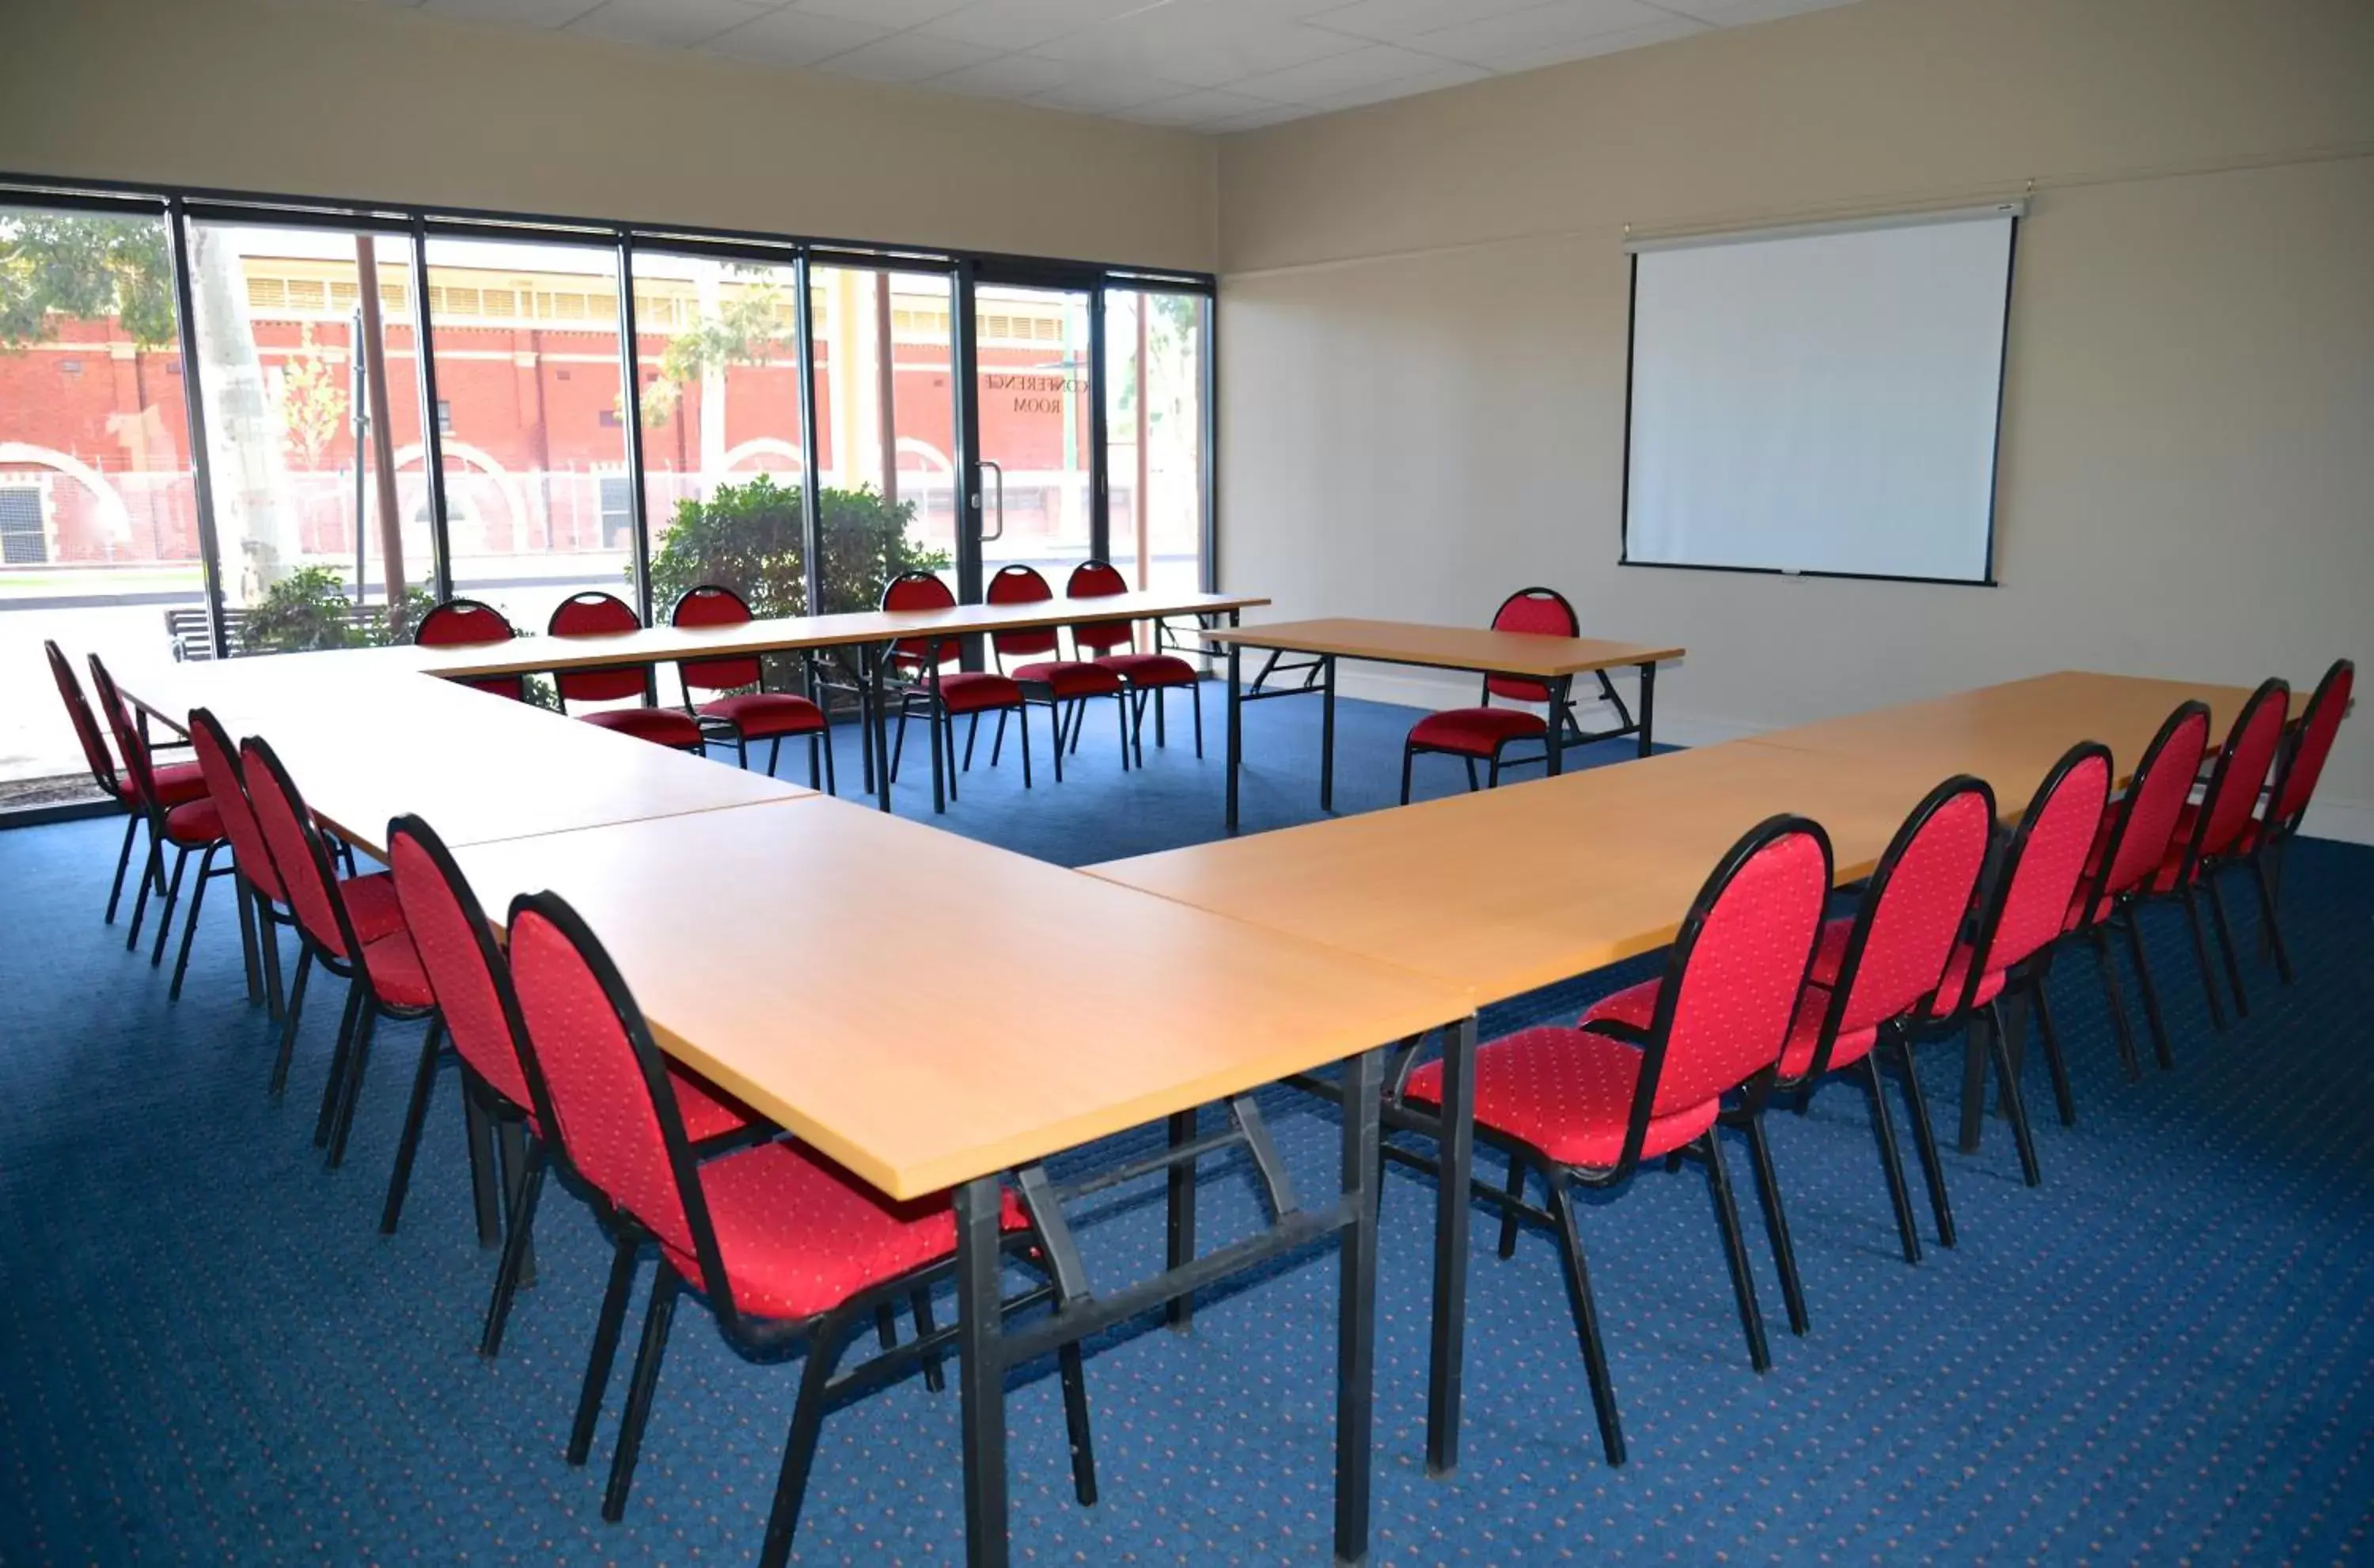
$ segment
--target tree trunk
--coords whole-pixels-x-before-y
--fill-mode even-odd
[[[385,601],[391,634],[400,639],[407,634],[405,613],[406,577],[394,456],[394,444],[374,238],[359,234],[355,239],[361,324],[360,342],[354,346],[361,357],[368,404]]]
[[[298,544],[281,422],[267,391],[247,308],[241,257],[229,232],[210,225],[192,224],[190,256],[201,385],[209,390],[207,432],[218,536],[239,555],[224,563],[238,604],[252,605],[297,565]]]

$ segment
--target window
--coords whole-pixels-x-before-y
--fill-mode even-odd
[[[29,484],[0,486],[0,565],[45,565],[48,558],[43,497],[41,490]]]
[[[1204,444],[1204,369],[1210,304],[1202,295],[1107,289],[1106,333],[1110,556],[1135,587],[1190,591],[1203,585],[1203,525],[1209,473]]]
[[[870,608],[877,603],[887,576],[907,568],[937,570],[952,583],[957,512],[953,388],[952,282],[946,275],[818,266],[811,271],[818,303],[813,387],[828,561],[845,556],[868,563],[864,575],[843,582],[827,578],[825,611]],[[833,547],[835,531],[868,529],[887,534],[880,545],[845,551]],[[912,330],[898,325],[903,312]]]
[[[605,547],[631,551],[633,528],[631,481],[623,477],[602,477],[599,482],[600,525]]]
[[[436,421],[439,433],[443,437],[453,434],[451,400],[440,399],[436,405]]]

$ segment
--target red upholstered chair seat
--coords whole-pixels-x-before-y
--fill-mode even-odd
[[[826,1312],[865,1288],[953,1254],[956,1241],[953,1211],[946,1194],[894,1204],[822,1156],[802,1147],[775,1141],[704,1164],[699,1178],[736,1308],[766,1318],[804,1319]],[[1028,1228],[1025,1214],[1011,1191],[1005,1193],[1001,1225],[1009,1232]],[[698,1288],[703,1283],[698,1260],[668,1246],[669,1261]]]
[[[1193,685],[1200,679],[1194,667],[1182,658],[1165,653],[1129,653],[1102,656],[1095,661],[1098,665],[1115,672],[1133,686],[1144,689],[1158,687]]]
[[[1411,731],[1407,743],[1414,746],[1487,758],[1501,745],[1510,741],[1545,735],[1547,728],[1543,717],[1514,708],[1474,708],[1436,712],[1420,720]]]
[[[940,683],[942,700],[948,713],[958,714],[1018,706],[1024,701],[1019,685],[1012,678],[985,672],[958,672],[943,674]]]
[[[760,1119],[757,1114],[730,1095],[699,1078],[671,1064],[668,1071],[688,1142],[696,1144],[747,1126]]]
[[[193,762],[162,766],[152,769],[152,779],[160,805],[168,809],[203,798],[209,792],[200,766]],[[136,808],[138,802],[135,790],[128,778],[119,776],[115,786],[117,793],[127,809]]]
[[[220,810],[212,800],[202,796],[175,806],[167,813],[164,819],[165,835],[169,842],[181,847],[203,847],[222,841],[226,834]]]
[[[1017,683],[1047,686],[1057,700],[1117,695],[1122,680],[1118,673],[1099,663],[1068,661],[1047,661],[1023,665],[1011,672],[1011,678]]]
[[[368,945],[390,935],[408,930],[391,874],[383,871],[341,879],[338,889],[347,906],[348,917],[358,941]]]
[[[407,933],[399,931],[363,943],[362,957],[373,990],[385,1006],[407,1010],[434,1008],[435,997],[413,942]]]
[[[818,706],[805,697],[787,693],[758,692],[721,697],[698,705],[699,715],[729,723],[747,740],[817,731],[826,728],[826,720]]]
[[[681,711],[663,708],[635,708],[602,710],[579,716],[583,721],[670,747],[688,749],[699,746],[701,738],[697,720]]]
[[[1541,1025],[1487,1043],[1476,1051],[1474,1114],[1477,1124],[1516,1138],[1568,1165],[1611,1167],[1620,1159],[1643,1055],[1636,1047],[1593,1031]],[[1720,1100],[1711,1099],[1672,1115],[1651,1118],[1640,1158],[1658,1156],[1694,1141],[1715,1122]],[[1410,1075],[1405,1096],[1416,1103],[1440,1104],[1440,1062],[1429,1062]],[[1649,993],[1649,1007],[1633,1008],[1630,992],[1620,992],[1592,1008],[1587,1019],[1635,1012],[1644,1027],[1658,981],[1631,989]]]

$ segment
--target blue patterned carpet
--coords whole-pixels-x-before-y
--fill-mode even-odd
[[[1430,1189],[1405,1173],[1389,1178],[1381,1289],[1376,1560],[1387,1562],[2347,1562],[2368,1556],[2374,1504],[2374,850],[2302,844],[2285,895],[2300,984],[2251,964],[2252,1016],[2215,1036],[2180,931],[2152,931],[2178,1048],[2177,1071],[2122,1082],[2091,975],[2070,965],[2056,984],[2083,1120],[2064,1130],[2035,1085],[2044,1188],[2027,1191],[1999,1120],[1979,1157],[1947,1153],[1963,1245],[1902,1264],[1859,1095],[1835,1089],[1774,1131],[1815,1320],[1808,1339],[1786,1334],[1768,1253],[1749,1219],[1777,1364],[1760,1378],[1745,1364],[1703,1180],[1652,1173],[1583,1217],[1633,1457],[1620,1472],[1602,1464],[1551,1241],[1531,1233],[1505,1264],[1475,1226],[1463,1468],[1447,1482],[1421,1471]],[[266,1103],[267,1025],[242,1003],[229,911],[207,922],[183,1001],[99,922],[117,827],[92,822],[0,834],[0,1563],[740,1562],[756,1556],[797,1372],[740,1362],[689,1304],[680,1316],[628,1520],[605,1527],[596,1512],[625,1364],[589,1472],[560,1459],[606,1254],[582,1208],[551,1193],[539,1226],[542,1280],[523,1297],[501,1360],[481,1364],[472,1348],[492,1263],[469,1224],[456,1104],[441,1091],[400,1235],[375,1233],[412,1032],[386,1034],[346,1170],[325,1174],[307,1138],[337,1009],[316,999],[287,1104]],[[1071,1503],[1057,1387],[1042,1371],[1018,1381],[1009,1409],[1018,1562],[1321,1562],[1329,1542],[1334,1266],[1327,1250],[1207,1304],[1190,1337],[1142,1326],[1100,1340],[1087,1362],[1104,1503]],[[956,1400],[905,1382],[829,1418],[798,1544],[805,1562],[957,1562],[962,1554]],[[1119,774],[1109,723],[1093,721],[1069,781],[1022,795],[1012,764],[969,775],[949,827],[1069,863],[1210,837],[1219,827],[1218,704],[1201,765],[1179,728],[1143,777]],[[1250,712],[1249,828],[1312,815],[1316,705],[1276,703]],[[1338,805],[1361,810],[1390,802],[1405,711],[1346,704]],[[1091,1268],[1110,1281],[1159,1259],[1162,1208],[1152,1186],[1110,1194],[1082,1232]],[[1274,1126],[1311,1191],[1326,1183],[1336,1131],[1325,1108],[1273,1095]],[[1202,1189],[1205,1246],[1251,1227],[1257,1210],[1245,1169],[1224,1163]],[[1612,980],[1600,975],[1496,1011],[1486,1033],[1563,1012]],[[1950,1124],[1958,1053],[1936,1049],[1927,1082]],[[928,777],[911,752],[899,809],[926,813]]]

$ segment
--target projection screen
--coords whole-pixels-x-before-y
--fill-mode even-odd
[[[1991,582],[1992,500],[2010,278],[2018,205],[1635,245],[1623,560],[1644,564],[1973,582]]]

